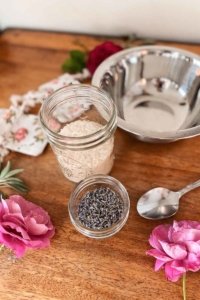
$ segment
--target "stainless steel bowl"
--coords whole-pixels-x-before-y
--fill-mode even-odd
[[[92,80],[92,84],[102,88],[108,92],[114,100],[118,108],[118,126],[123,129],[131,133],[137,138],[144,141],[153,142],[168,142],[191,137],[196,136],[200,134],[200,57],[192,53],[176,48],[157,46],[144,46],[121,51],[105,60],[98,68],[95,73]]]

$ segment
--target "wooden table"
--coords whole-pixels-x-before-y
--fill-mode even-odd
[[[136,212],[136,202],[139,196],[149,189],[156,186],[163,186],[176,190],[191,182],[200,178],[200,137],[164,145],[142,143],[134,139],[129,135],[118,129],[116,135],[116,159],[111,175],[120,180],[126,187],[129,193],[131,201],[131,212],[127,223],[123,229],[113,237],[105,240],[95,240],[87,238],[78,233],[70,223],[67,208],[67,202],[74,185],[66,180],[60,170],[50,147],[39,157],[30,157],[12,152],[6,159],[11,159],[14,167],[24,168],[23,177],[31,189],[26,198],[41,206],[48,211],[56,228],[56,234],[52,241],[51,246],[47,249],[35,251],[28,251],[24,258],[14,263],[8,259],[8,252],[1,253],[0,294],[0,300],[32,299],[41,300],[59,299],[80,300],[133,299],[148,300],[182,299],[181,281],[174,283],[168,282],[165,278],[163,271],[155,273],[153,269],[154,259],[146,256],[145,251],[150,248],[148,241],[149,236],[153,228],[162,222],[147,221],[138,216]],[[81,49],[81,43],[91,49],[105,39],[81,35],[63,34],[17,30],[7,30],[0,35],[0,99],[1,107],[9,107],[9,96],[14,93],[22,94],[61,74],[60,67],[70,49]],[[176,221],[185,219],[200,220],[200,190],[189,192],[182,200],[179,212],[176,216]],[[188,300],[200,300],[199,282],[200,278],[199,273],[189,272],[187,282]],[[200,54],[200,45],[192,45],[168,43],[168,45],[177,46]],[[164,221],[170,223],[174,218]]]

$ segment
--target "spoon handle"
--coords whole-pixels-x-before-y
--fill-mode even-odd
[[[197,181],[188,185],[182,189],[178,191],[181,196],[182,196],[188,192],[196,188],[200,187],[200,180]]]

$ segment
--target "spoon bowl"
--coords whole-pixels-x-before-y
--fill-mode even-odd
[[[178,192],[174,192],[164,188],[160,187],[151,190],[144,194],[139,200],[137,204],[137,210],[140,215],[147,219],[163,219],[175,215],[179,207],[179,199],[180,197]]]

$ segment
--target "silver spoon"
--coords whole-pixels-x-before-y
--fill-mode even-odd
[[[200,186],[200,180],[197,181],[188,185],[182,189],[176,192],[168,190],[168,189],[160,187],[155,188],[147,192],[142,196],[140,198],[137,203],[137,210],[140,216],[145,217],[143,218],[155,220],[167,218],[172,216],[176,214],[179,208],[179,199],[186,193]]]

